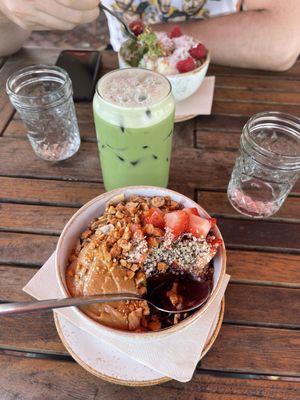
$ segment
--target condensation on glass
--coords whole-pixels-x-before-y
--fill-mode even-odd
[[[231,177],[228,188],[228,198],[233,207],[242,214],[256,218],[268,217],[277,212],[283,203],[299,177],[300,165],[300,119],[294,116],[277,112],[265,112],[253,116],[246,124],[243,129],[240,144],[240,153],[236,161]]]
[[[50,161],[59,161],[69,158],[77,152],[80,146],[80,135],[72,95],[72,84],[67,72],[61,68],[47,65],[37,65],[27,67],[16,72],[8,78],[6,89],[11,102],[19,113],[22,120],[25,124],[27,128],[27,135],[34,151],[40,158]]]

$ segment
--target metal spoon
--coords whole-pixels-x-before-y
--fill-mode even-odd
[[[56,299],[36,301],[5,303],[0,305],[0,316],[19,314],[36,311],[75,306],[80,306],[97,303],[101,303],[128,300],[145,300],[157,310],[168,313],[183,313],[194,310],[202,305],[208,298],[210,294],[209,290],[206,298],[201,298],[201,301],[195,303],[190,307],[182,310],[164,309],[145,298],[136,294],[128,293],[123,293],[99,295],[76,297],[72,297],[60,299]]]
[[[108,8],[100,2],[99,5],[100,9],[102,9],[106,11],[118,20],[123,26],[128,36],[136,40],[136,37],[130,29],[124,20],[115,12]]]

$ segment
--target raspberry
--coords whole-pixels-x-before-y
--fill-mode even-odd
[[[177,62],[176,66],[179,72],[182,73],[188,72],[193,70],[196,68],[196,64],[195,60],[191,57],[189,57],[185,59]]]
[[[129,25],[130,30],[134,33],[135,36],[139,36],[144,30],[144,26],[143,22],[139,20],[134,20],[136,21],[132,21]]]
[[[189,50],[189,54],[194,58],[198,60],[202,59],[206,56],[207,52],[207,50],[203,44],[199,43],[197,46],[193,47]]]
[[[174,38],[182,36],[182,33],[179,26],[174,26],[174,27],[171,32],[170,31],[168,35],[169,37],[170,38]]]

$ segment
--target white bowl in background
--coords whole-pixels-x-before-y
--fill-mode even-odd
[[[91,220],[102,215],[108,202],[117,195],[124,194],[126,198],[132,195],[151,196],[169,196],[174,200],[181,203],[185,207],[196,207],[201,216],[208,218],[209,216],[196,202],[183,195],[171,190],[157,187],[145,186],[133,186],[113,190],[105,193],[95,198],[87,203],[76,212],[66,225],[61,234],[57,246],[55,258],[55,264],[56,274],[61,294],[64,297],[70,297],[67,287],[65,277],[65,273],[69,257],[73,250],[77,240],[81,234],[89,225]],[[154,339],[176,332],[180,331],[201,316],[212,305],[221,286],[225,275],[226,265],[226,252],[224,244],[219,247],[216,255],[213,260],[214,266],[213,289],[210,297],[206,303],[187,318],[175,325],[158,331],[139,333],[119,330],[106,326],[95,321],[82,312],[79,308],[73,307],[74,312],[77,313],[84,324],[95,327],[101,333],[131,341],[146,341]],[[213,228],[216,237],[223,239],[217,227]]]

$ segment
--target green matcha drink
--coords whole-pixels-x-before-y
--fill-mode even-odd
[[[150,70],[135,68],[115,70],[102,77],[98,83],[93,102],[94,117],[104,183],[106,190],[132,185],[150,185],[166,187],[168,183],[169,168],[171,151],[174,120],[174,100],[171,94],[171,87],[169,81],[163,76]]]

